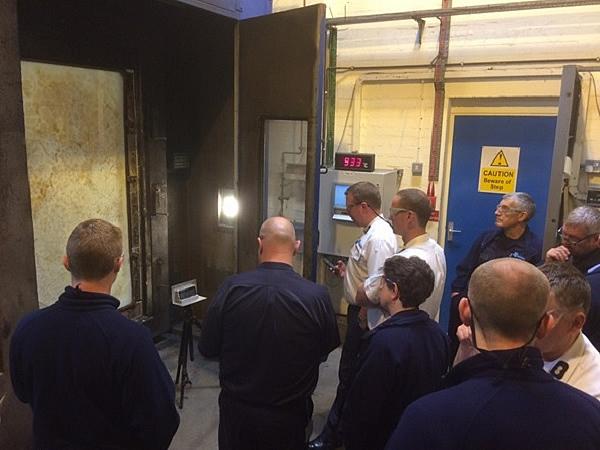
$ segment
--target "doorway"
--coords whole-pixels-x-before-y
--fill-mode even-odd
[[[480,170],[483,158],[487,157],[484,147],[518,149],[517,171],[515,174],[514,191],[523,191],[532,195],[538,210],[528,226],[541,238],[544,234],[544,223],[548,197],[556,121],[556,117],[549,115],[496,115],[454,115],[452,127],[452,150],[447,203],[445,235],[441,238],[445,243],[444,248],[447,266],[447,277],[440,318],[441,327],[447,327],[450,286],[456,275],[456,266],[466,255],[477,236],[487,230],[494,229],[494,208],[506,192],[491,192],[483,186],[480,177]]]

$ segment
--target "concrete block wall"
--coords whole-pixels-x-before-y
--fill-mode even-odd
[[[449,172],[452,115],[457,112],[492,114],[504,113],[539,114],[556,114],[560,87],[560,76],[563,64],[600,66],[600,5],[452,17],[446,83],[446,95],[440,170],[440,179],[436,186],[442,217]],[[421,44],[416,42],[418,24],[410,20],[338,27],[338,42],[334,150],[376,153],[378,168],[404,168],[402,187],[427,188],[434,94],[432,61],[437,56],[439,23],[434,17],[426,20]],[[329,0],[327,17],[338,17],[442,8],[442,1]],[[600,117],[596,102],[600,100],[594,92],[590,74],[583,74],[581,120],[578,137],[583,159],[600,159]],[[310,1],[273,0],[273,12],[314,3]],[[453,1],[453,7],[506,3],[506,1],[483,2],[479,0]],[[423,176],[411,176],[411,162],[423,162]],[[595,73],[596,86],[600,87],[600,73]],[[433,224],[430,231],[437,235],[437,224]]]

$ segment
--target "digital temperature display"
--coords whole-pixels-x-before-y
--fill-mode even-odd
[[[340,170],[354,171],[371,172],[375,171],[375,154],[357,153],[335,153],[335,169]]]

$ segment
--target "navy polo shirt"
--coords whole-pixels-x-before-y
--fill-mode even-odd
[[[345,447],[349,450],[373,450],[382,449],[406,407],[414,400],[439,388],[450,363],[447,335],[435,321],[431,320],[426,312],[418,310],[408,310],[397,313],[369,332],[365,337],[367,343],[366,350],[361,353],[356,375],[351,385],[342,416],[342,426]]]
[[[494,230],[483,233],[476,239],[465,258],[456,266],[456,277],[451,285],[451,292],[459,292],[460,298],[467,295],[467,289],[470,278],[474,270],[480,265],[490,260],[507,257],[515,258],[526,261],[532,264],[536,265],[541,261],[542,241],[527,227],[522,236],[518,239],[511,239],[505,236],[503,230]]]
[[[556,450],[574,449],[589,450],[600,448],[600,402],[589,395],[555,379],[543,370],[543,362],[539,350],[528,347],[513,350],[484,352],[462,362],[451,371],[446,380],[448,388],[421,398],[408,407],[387,444],[386,449],[432,450],[436,449],[457,450],[529,450],[533,449]]]
[[[319,363],[340,343],[335,316],[327,290],[323,287],[305,279],[296,273],[290,265],[273,262],[259,264],[257,269],[227,278],[220,287],[208,309],[206,317],[203,322],[200,350],[206,357],[218,357],[220,361],[220,381],[223,392],[235,399],[256,405],[275,406],[297,405],[309,398],[317,383]]]
[[[591,287],[591,302],[589,311],[583,328],[583,332],[597,349],[600,351],[600,265],[597,265],[589,269],[586,278]]]
[[[36,448],[45,449],[66,448],[167,449],[179,424],[179,417],[174,404],[174,384],[155,348],[149,330],[123,316],[118,310],[119,301],[110,295],[87,292],[68,286],[55,304],[27,315],[19,323],[11,339],[10,368],[14,391],[20,400],[31,405],[33,413],[33,431]]]

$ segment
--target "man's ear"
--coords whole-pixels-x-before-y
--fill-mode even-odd
[[[259,255],[262,254],[263,243],[261,237],[257,237],[258,249],[258,253]]]
[[[113,268],[114,273],[118,273],[122,267],[124,262],[124,256],[122,255],[116,260],[114,270]]]
[[[458,308],[459,310],[459,315],[461,320],[464,325],[469,326],[471,325],[472,318],[472,314],[470,306],[469,301],[467,297],[463,297],[459,302]]]
[[[586,316],[584,312],[583,311],[579,311],[574,315],[572,324],[577,330],[581,330],[583,327],[586,321]]]
[[[70,272],[70,267],[69,260],[67,255],[64,255],[62,259],[63,266],[64,266],[66,270]]]
[[[300,250],[302,243],[300,240],[296,240],[294,244],[294,255],[296,255]]]
[[[549,330],[550,325],[551,315],[546,312],[540,321],[540,324],[535,335],[536,339],[541,339],[546,336]]]

